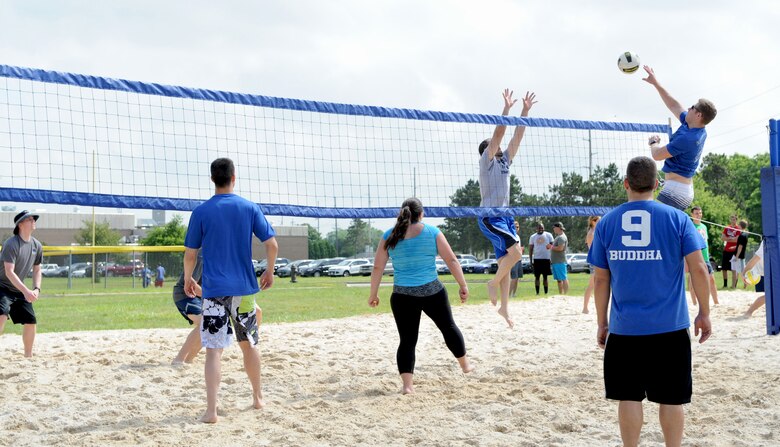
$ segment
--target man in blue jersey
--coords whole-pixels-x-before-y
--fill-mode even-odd
[[[278,251],[274,230],[257,205],[234,194],[235,170],[232,160],[220,157],[211,164],[211,178],[215,185],[215,195],[192,211],[185,241],[184,276],[185,280],[184,291],[188,296],[195,297],[198,288],[192,274],[196,264],[198,249],[202,249],[203,264],[201,281],[203,302],[201,325],[201,341],[206,350],[205,374],[207,393],[207,410],[200,420],[207,423],[217,423],[217,402],[221,373],[221,358],[223,349],[231,344],[234,329],[243,355],[245,369],[253,390],[253,408],[258,409],[263,408],[259,354],[255,347],[258,341],[257,320],[253,296],[259,291],[257,279],[254,272],[251,255],[253,234],[264,243],[267,259],[267,268],[260,281],[260,288],[266,290],[273,285],[274,264]]]
[[[660,137],[656,135],[650,136],[649,141],[652,157],[656,161],[665,161],[662,170],[665,174],[664,187],[658,197],[659,201],[681,210],[686,210],[692,202],[694,195],[692,179],[698,167],[707,135],[705,127],[715,118],[717,111],[714,105],[711,101],[702,98],[687,110],[662,87],[656,78],[653,69],[648,66],[643,66],[648,75],[644,80],[655,87],[665,105],[680,120],[681,125],[673,135],[666,146],[660,146]]]
[[[510,175],[509,168],[518,150],[525,131],[525,126],[517,126],[505,153],[501,150],[500,145],[506,129],[505,125],[497,125],[491,138],[484,140],[479,146],[479,180],[481,196],[481,207],[501,208],[509,206]],[[498,312],[507,322],[511,329],[514,324],[508,313],[508,305],[511,269],[521,258],[522,252],[518,237],[515,231],[513,217],[482,217],[478,219],[480,229],[493,245],[498,265],[496,276],[487,283],[488,293],[491,302],[495,307],[500,289],[501,303]],[[504,103],[502,115],[507,115],[517,100],[512,98],[513,93],[506,88],[503,93]],[[520,116],[526,117],[535,102],[535,93],[527,92],[523,100],[523,108]]]
[[[598,323],[597,344],[604,349],[604,379],[607,399],[619,400],[619,425],[624,445],[638,445],[643,419],[642,402],[645,398],[660,405],[659,417],[666,445],[681,445],[685,414],[682,405],[691,401],[692,390],[690,324],[684,286],[684,270],[686,261],[697,296],[709,296],[708,271],[701,253],[704,242],[685,213],[653,200],[653,192],[658,187],[656,163],[648,157],[636,157],[629,162],[624,186],[628,194],[628,201],[603,217],[596,228],[588,259],[595,267],[595,297]],[[695,335],[701,333],[700,344],[712,334],[709,316],[709,300],[699,300],[699,311],[694,323]],[[607,319],[611,293],[608,325]]]

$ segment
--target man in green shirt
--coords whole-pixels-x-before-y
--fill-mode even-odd
[[[694,206],[691,210],[692,219],[694,226],[704,240],[705,244],[705,247],[702,252],[703,257],[708,268],[710,285],[710,291],[714,304],[719,304],[717,293],[717,288],[715,284],[714,273],[710,262],[708,244],[708,228],[701,222],[702,216],[702,209],[698,206]],[[688,287],[691,294],[692,305],[697,305],[698,301],[693,287],[690,287],[690,274],[688,279],[689,283]]]

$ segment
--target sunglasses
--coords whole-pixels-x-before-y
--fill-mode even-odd
[[[691,110],[692,109],[698,112],[700,112],[700,111],[697,107],[696,105],[691,105],[693,106],[690,106],[688,110]]]

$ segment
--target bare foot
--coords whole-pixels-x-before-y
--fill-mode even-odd
[[[415,394],[415,391],[413,386],[411,385],[407,387],[407,386],[402,387],[401,393],[404,395],[411,394]]]
[[[171,364],[173,366],[179,366],[183,365],[184,362],[181,360],[177,358],[178,359],[174,359]]]
[[[582,311],[583,314],[589,314],[589,312],[588,308],[584,308]]]
[[[498,309],[498,314],[502,316],[506,321],[510,329],[512,329],[514,325],[514,324],[513,320],[509,317],[508,310],[502,307]]]
[[[253,399],[253,408],[256,409],[263,409],[265,405],[263,400],[262,397],[255,396]]]
[[[211,413],[207,411],[200,419],[201,422],[206,423],[213,424],[218,422],[218,417],[216,413],[211,414]]]
[[[466,374],[473,372],[475,369],[475,367],[469,362],[468,362],[464,365],[462,365],[462,372]]]
[[[495,285],[491,285],[491,281],[489,281],[485,284],[487,285],[487,289],[490,301],[493,306],[497,306],[498,293],[498,289]]]

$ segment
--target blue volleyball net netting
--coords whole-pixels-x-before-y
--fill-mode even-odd
[[[234,160],[237,170],[237,193],[260,205],[267,215],[311,217],[356,218],[393,218],[403,200],[414,195],[422,199],[429,217],[471,217],[481,215],[544,216],[579,216],[601,214],[616,204],[607,191],[621,180],[627,162],[634,156],[647,153],[647,136],[656,133],[667,139],[671,128],[666,124],[622,123],[430,111],[330,103],[165,85],[0,65],[0,150],[4,167],[0,176],[0,200],[121,208],[189,211],[214,193],[208,174],[211,161],[222,156]],[[496,124],[508,125],[502,147],[506,146],[516,125],[526,125],[525,137],[510,169],[513,176],[511,207],[494,209],[479,207],[478,143],[491,136]]]

